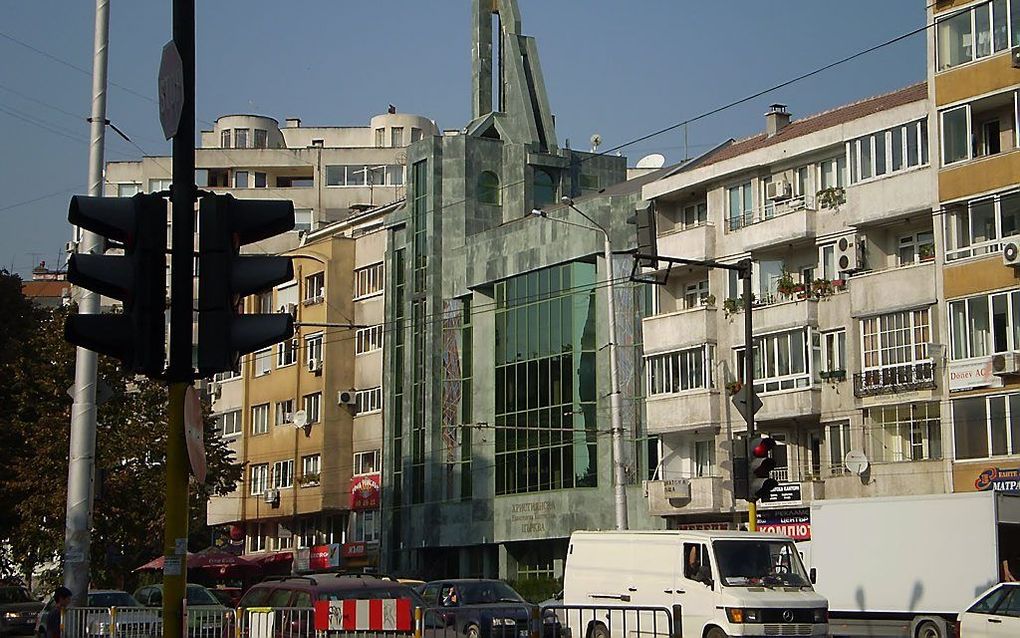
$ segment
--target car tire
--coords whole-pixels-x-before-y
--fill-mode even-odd
[[[480,634],[479,629],[476,625],[469,625],[465,630],[465,638],[480,638]]]
[[[728,638],[727,634],[719,627],[711,627],[706,634],[705,638]]]
[[[604,624],[600,623],[595,623],[592,627],[589,633],[589,638],[611,638],[610,633],[608,629]]]
[[[915,638],[946,638],[945,632],[942,626],[935,622],[930,620],[925,620],[918,625],[915,631]]]

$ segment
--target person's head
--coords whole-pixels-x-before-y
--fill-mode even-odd
[[[55,605],[59,608],[65,608],[70,604],[72,596],[72,591],[65,587],[61,586],[54,591],[54,599]]]

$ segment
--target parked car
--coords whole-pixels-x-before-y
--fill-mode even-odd
[[[111,634],[111,622],[115,622],[114,638],[154,638],[161,633],[161,620],[159,614],[144,608],[135,598],[125,591],[113,590],[92,590],[87,593],[86,609],[72,609],[65,613],[65,635],[82,636],[93,638],[108,638]],[[51,595],[47,599],[42,611],[38,615],[36,623],[36,635],[45,636],[45,618],[55,605]],[[109,611],[110,607],[117,609],[115,621]]]
[[[188,614],[187,619],[188,631],[190,638],[214,638],[223,635],[224,629],[228,624],[227,614],[230,610],[218,600],[206,587],[196,584],[188,584],[186,588],[186,599]],[[143,587],[136,591],[134,597],[143,605],[147,607],[162,608],[163,602],[163,584],[155,584]]]
[[[530,634],[532,616],[537,614],[538,606],[528,602],[511,587],[502,581],[489,579],[453,579],[428,582],[422,590],[422,597],[430,611],[426,615],[426,628],[445,628],[444,635],[451,630],[457,635],[467,638],[527,638]],[[560,634],[556,614],[551,611],[541,614],[544,638],[554,638]]]
[[[985,592],[965,611],[959,615],[957,635],[961,638],[992,638],[1020,636],[1020,583],[1009,582],[996,585]]]
[[[237,607],[242,594],[241,588],[237,587],[216,587],[209,590],[212,595],[222,604],[227,607],[233,609]]]
[[[33,635],[35,621],[40,611],[43,607],[43,603],[35,599],[25,587],[18,585],[0,585],[0,636]]]

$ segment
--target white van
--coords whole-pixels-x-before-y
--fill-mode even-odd
[[[579,531],[572,534],[565,565],[563,606],[559,620],[569,631],[570,638],[638,638],[638,634],[665,636],[667,631],[651,611],[627,612],[613,608],[665,608],[673,614],[674,634],[694,638],[723,638],[727,636],[828,636],[827,600],[815,592],[792,539],[752,532],[702,531]],[[572,607],[585,608],[573,614]],[[592,607],[605,608],[597,612]]]

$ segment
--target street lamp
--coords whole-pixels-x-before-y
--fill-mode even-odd
[[[546,212],[540,209],[533,209],[530,214],[561,223],[600,232],[604,240],[605,281],[607,294],[607,303],[609,339],[610,375],[611,390],[610,399],[612,446],[614,471],[614,493],[616,529],[620,530],[628,530],[628,518],[626,488],[626,478],[623,461],[624,448],[616,344],[617,339],[614,286],[614,280],[612,270],[612,249],[610,235],[606,228],[575,206],[572,198],[564,196],[559,201],[587,220],[591,225],[578,224],[564,219],[548,216]]]

